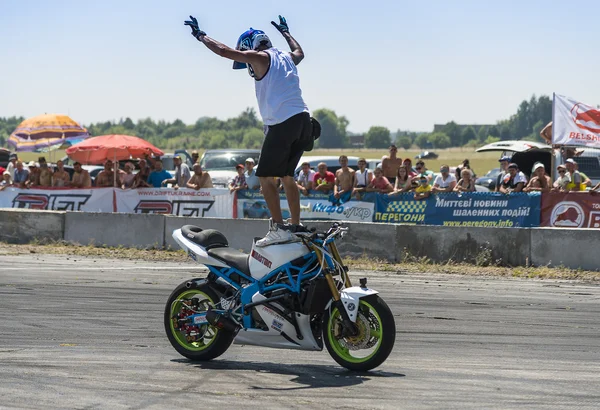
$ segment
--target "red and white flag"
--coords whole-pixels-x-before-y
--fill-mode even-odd
[[[568,97],[554,94],[553,103],[553,112],[552,143],[555,145],[575,145],[600,148],[600,110],[588,105],[574,100]]]

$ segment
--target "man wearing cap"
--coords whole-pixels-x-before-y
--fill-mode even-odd
[[[522,192],[527,182],[527,179],[523,173],[519,169],[517,164],[511,163],[508,167],[508,173],[504,177],[500,187],[499,192],[507,194],[515,192],[515,193]]]
[[[511,159],[511,157],[507,156],[503,156],[499,159],[500,167],[500,172],[497,177],[496,180],[495,187],[495,191],[498,192],[500,191],[500,187],[504,178],[508,173],[508,167],[510,163]]]
[[[525,192],[531,192],[535,191],[544,192],[550,192],[552,187],[552,183],[550,177],[546,175],[545,169],[544,165],[540,162],[536,162],[532,169],[532,174],[533,176],[523,190]]]
[[[17,154],[14,153],[9,155],[9,162],[6,169],[10,174],[11,175],[11,179],[14,180],[14,176],[16,167],[16,163],[18,160]]]
[[[577,164],[571,157],[565,161],[566,168],[570,176],[570,181],[565,188],[566,192],[573,191],[584,191],[586,188],[583,183],[583,179],[581,175],[576,166]]]
[[[552,190],[555,191],[559,191],[564,192],[567,186],[571,181],[570,175],[567,171],[567,167],[563,164],[557,165],[557,171],[559,176],[555,182],[554,182]]]
[[[174,178],[171,178],[164,181],[163,182],[164,185],[171,183],[175,189],[182,187],[186,187],[188,182],[191,177],[191,173],[187,164],[183,163],[181,156],[178,155],[174,157],[174,162],[176,169]]]
[[[258,176],[256,176],[256,172],[254,169],[255,163],[254,158],[250,157],[245,160],[245,169],[244,175],[247,187],[247,189],[255,190],[260,189],[260,182]]]
[[[37,186],[39,185],[39,174],[40,176],[39,168],[39,164],[34,161],[31,161],[28,163],[29,173],[28,179],[25,185],[26,187]]]
[[[241,164],[237,164],[235,168],[236,168],[237,175],[229,180],[228,187],[231,193],[243,189],[247,189],[247,186],[244,174],[245,167]]]
[[[15,165],[15,170],[13,179],[13,183],[21,188],[25,188],[25,186],[29,178],[29,170],[25,168],[24,169],[23,162],[21,161],[17,161]]]
[[[434,192],[452,192],[457,183],[456,177],[452,174],[449,173],[449,165],[444,164],[440,168],[441,175],[436,176],[432,190]]]

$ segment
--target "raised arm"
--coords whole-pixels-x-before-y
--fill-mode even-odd
[[[279,25],[272,20],[271,23],[282,35],[285,39],[290,47],[292,59],[295,65],[298,65],[304,58],[304,52],[299,44],[292,36],[289,32],[289,28],[287,22],[285,18],[279,15]]]

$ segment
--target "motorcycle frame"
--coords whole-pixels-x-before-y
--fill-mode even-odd
[[[299,296],[303,283],[322,275],[326,278],[334,301],[340,301],[340,293],[333,279],[332,272],[336,272],[336,262],[340,267],[340,274],[346,287],[350,284],[347,268],[342,265],[341,259],[333,238],[323,241],[318,239],[313,242],[308,241],[304,242],[311,252],[293,261],[288,262],[275,269],[258,280],[230,266],[220,267],[206,265],[210,272],[227,282],[232,288],[240,292],[240,299],[241,305],[234,310],[242,312],[242,326],[246,329],[254,329],[253,323],[252,312],[247,306],[256,304],[252,302],[252,298],[257,292],[262,295],[266,293],[282,289]],[[279,283],[268,285],[268,283],[282,274],[286,276],[289,284]],[[244,279],[250,283],[242,286],[230,277],[235,274]],[[298,259],[304,259],[304,263],[300,266],[296,266]],[[318,262],[319,268],[314,268],[314,262]],[[214,310],[218,312],[228,313],[224,310]],[[325,251],[326,246],[329,252]],[[268,303],[268,299],[263,302]]]

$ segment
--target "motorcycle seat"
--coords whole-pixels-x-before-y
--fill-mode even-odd
[[[249,255],[245,253],[229,247],[217,247],[219,248],[214,248],[207,251],[208,255],[224,262],[229,266],[234,268],[247,275],[247,276],[251,276],[249,266]]]
[[[208,229],[204,230],[199,227],[192,225],[186,225],[181,228],[182,235],[192,241],[208,250],[209,249],[228,246],[228,241],[222,233],[213,229]]]

